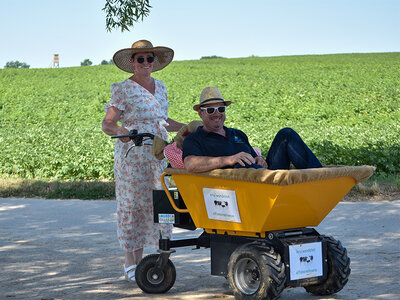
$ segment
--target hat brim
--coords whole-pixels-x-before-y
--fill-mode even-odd
[[[205,102],[207,103],[197,104],[193,106],[193,110],[198,111],[200,107],[206,105],[206,104],[219,103],[225,103],[226,106],[228,106],[232,103],[231,101],[217,100],[213,100],[209,101]]]
[[[134,53],[151,52],[155,53],[155,59],[153,64],[153,68],[152,72],[158,71],[166,67],[173,59],[174,55],[174,51],[167,47],[154,47],[150,48],[128,48],[122,49],[116,52],[113,57],[114,64],[120,69],[126,72],[131,73],[135,73],[134,68],[130,61],[132,56]]]

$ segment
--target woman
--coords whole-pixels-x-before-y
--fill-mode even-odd
[[[172,49],[165,47],[154,47],[148,40],[141,40],[134,43],[131,48],[122,49],[116,52],[112,58],[117,67],[134,75],[123,81],[111,85],[111,101],[105,105],[106,115],[102,122],[102,130],[110,136],[119,135],[128,135],[130,130],[135,129],[140,133],[148,132],[168,141],[167,131],[172,132],[178,131],[184,124],[168,118],[168,112],[167,91],[164,83],[151,77],[151,73],[163,69],[172,61],[174,53]],[[166,162],[158,160],[152,156],[151,147],[147,145],[132,148],[125,158],[125,154],[132,144],[129,138],[121,138],[116,141],[114,156],[115,165],[114,170],[116,189],[118,227],[117,231],[120,244],[125,253],[125,262],[124,271],[126,279],[131,282],[135,282],[135,268],[143,256],[143,246],[157,246],[161,230],[163,237],[171,237],[171,225],[153,223],[152,190],[162,188],[160,178],[163,170],[166,166]],[[117,123],[121,121],[121,127]]]

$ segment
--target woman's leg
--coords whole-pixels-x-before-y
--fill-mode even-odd
[[[125,278],[130,282],[135,282],[135,274],[136,268],[140,261],[141,261],[143,253],[143,248],[139,248],[141,249],[137,249],[132,252],[125,251],[125,263],[124,270]]]
[[[274,170],[279,169],[290,169],[290,161],[298,169],[317,168],[322,167],[322,165],[313,153],[296,132],[290,128],[283,128],[276,135],[268,152],[267,159],[268,169]]]
[[[125,254],[125,267],[128,267],[132,265],[138,265],[142,258],[143,254],[143,248],[138,249],[134,250],[134,252],[130,252],[126,251]]]

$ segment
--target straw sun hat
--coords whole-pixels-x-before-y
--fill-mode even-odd
[[[193,108],[197,112],[201,106],[207,104],[222,102],[224,102],[227,107],[231,104],[231,101],[225,101],[222,96],[222,95],[216,87],[207,87],[205,88],[204,88],[200,96],[200,100],[199,104],[194,105]]]
[[[162,69],[168,65],[172,60],[174,55],[174,51],[170,48],[161,46],[153,47],[152,43],[146,40],[139,40],[132,44],[131,48],[122,49],[116,52],[113,57],[113,60],[116,66],[122,70],[130,73],[134,73],[134,68],[131,63],[130,60],[133,54],[137,53],[146,52],[152,52],[155,54],[155,58],[153,68],[153,72],[158,71]]]

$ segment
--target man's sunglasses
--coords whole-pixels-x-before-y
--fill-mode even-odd
[[[210,115],[214,114],[217,109],[220,114],[221,114],[225,112],[226,108],[226,106],[221,106],[217,107],[200,107],[200,109],[206,111],[207,114]]]
[[[141,64],[144,63],[145,59],[143,56],[139,56],[137,59],[137,62]],[[147,56],[146,59],[148,63],[150,63],[154,62],[154,56]]]

